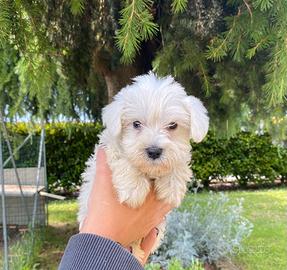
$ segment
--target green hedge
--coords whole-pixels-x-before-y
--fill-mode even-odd
[[[81,180],[80,176],[85,167],[85,163],[94,150],[95,145],[98,141],[98,135],[101,129],[101,125],[85,124],[73,124],[68,126],[66,125],[49,126],[47,129],[46,140],[46,149],[47,171],[49,188],[54,189],[61,187],[68,191],[74,190],[81,184]]]
[[[235,176],[240,186],[246,186],[250,182],[261,184],[273,183],[275,179],[280,179],[285,182],[287,174],[287,149],[282,147],[273,145],[272,142],[271,136],[268,134],[257,135],[249,132],[241,132],[228,139],[216,139],[213,134],[208,134],[207,138],[200,144],[193,144],[193,155],[192,168],[194,173],[195,179],[201,180],[204,186],[207,187],[212,179],[222,180],[228,176]]]
[[[195,179],[200,180],[207,187],[212,179],[222,180],[227,176],[234,175],[240,185],[245,186],[251,181],[261,184],[273,182],[274,180],[279,178],[283,181],[287,181],[287,152],[286,148],[276,146],[272,144],[271,138],[268,134],[258,135],[246,132],[242,132],[229,139],[218,139],[213,134],[209,133],[206,139],[200,144],[192,144],[193,151],[192,152],[193,158],[191,164]],[[62,124],[46,125],[46,153],[48,180],[50,190],[55,190],[61,188],[69,192],[74,190],[81,184],[80,174],[84,171],[86,161],[93,151],[95,145],[98,141],[98,135],[102,128],[100,124],[60,123]],[[18,137],[28,134],[28,127],[23,124],[19,124],[8,127],[13,134],[15,147],[21,141]],[[35,133],[39,135],[40,131],[39,128]],[[32,152],[29,148],[26,152],[30,152],[30,157]],[[24,163],[28,161],[22,158]]]
[[[53,191],[62,188],[68,192],[73,191],[81,184],[81,180],[80,176],[85,167],[85,163],[93,151],[95,145],[98,141],[98,135],[102,128],[100,124],[93,124],[87,123],[83,124],[79,123],[59,123],[61,124],[46,125],[46,156],[48,183],[49,189]],[[29,131],[27,125],[21,124],[9,126],[10,132],[19,144],[20,142],[19,135],[27,135]],[[33,144],[33,148],[30,146],[30,151],[37,154],[34,148],[38,148],[38,144]],[[40,134],[40,128],[37,128],[35,132],[36,136]],[[35,165],[38,164],[33,161]],[[19,165],[21,166],[23,162]]]

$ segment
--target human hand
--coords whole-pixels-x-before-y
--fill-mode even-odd
[[[142,206],[136,209],[129,208],[127,205],[119,203],[117,196],[112,184],[112,173],[106,162],[106,156],[103,149],[99,149],[97,155],[96,179],[93,183],[92,189],[88,204],[88,210],[87,215],[80,229],[80,233],[91,233],[105,237],[119,243],[124,247],[128,248],[131,243],[139,239],[143,239],[141,246],[145,253],[144,264],[147,259],[157,236],[156,226],[162,222],[166,214],[173,208],[168,204],[161,201],[157,200],[156,195],[154,190],[151,190]]]

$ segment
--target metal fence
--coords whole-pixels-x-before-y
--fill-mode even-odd
[[[0,119],[1,124],[0,133],[0,194],[1,198],[0,225],[3,237],[0,237],[0,242],[3,247],[3,265],[5,270],[9,269],[9,243],[15,234],[15,230],[26,228],[34,235],[35,228],[39,226],[45,226],[47,223],[47,211],[46,196],[41,196],[41,192],[45,193],[47,186],[45,148],[44,139],[45,141],[45,132],[43,127],[40,137],[32,134],[26,137],[22,136],[13,137],[13,134],[9,134],[4,122]],[[31,244],[33,246],[33,239]]]

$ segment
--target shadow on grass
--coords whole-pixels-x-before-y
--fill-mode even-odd
[[[69,224],[53,226],[49,226],[45,229],[43,239],[43,243],[41,251],[37,260],[38,265],[39,263],[38,269],[52,270],[57,269],[63,254],[66,246],[71,236],[78,233],[78,224],[74,223],[73,224]]]

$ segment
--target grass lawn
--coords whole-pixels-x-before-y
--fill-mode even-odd
[[[237,254],[232,260],[234,267],[231,269],[262,270],[287,270],[287,189],[271,189],[273,190],[249,191],[243,191],[229,192],[230,197],[234,202],[238,198],[244,197],[244,215],[254,224],[254,228],[250,237],[244,241],[244,245],[245,251]],[[44,244],[38,260],[39,266],[37,269],[42,269],[49,270],[56,269],[68,240],[71,235],[77,232],[76,216],[77,208],[77,204],[74,199],[73,201],[54,202],[49,204],[49,225],[45,232],[44,240]],[[190,194],[185,200],[182,207],[188,209],[192,199]],[[203,193],[198,196],[207,197],[208,193]]]
[[[39,269],[52,270],[57,269],[62,256],[66,245],[69,239],[72,235],[77,233],[78,229],[78,225],[76,221],[76,215],[78,207],[76,200],[71,200],[67,201],[57,201],[49,203],[48,210],[49,214],[48,219],[49,226],[45,229],[43,237],[44,241],[43,245],[42,250],[37,261],[40,265]]]
[[[245,198],[245,202],[244,207],[246,215],[252,222],[254,226],[253,232],[250,238],[246,239],[244,246],[246,249],[245,253],[238,254],[235,260],[238,264],[243,266],[243,269],[254,270],[268,269],[281,270],[287,270],[287,192],[285,188],[280,190],[271,190],[249,193],[251,192],[232,193],[232,197],[236,198],[241,196]]]
[[[241,197],[244,198],[244,216],[252,222],[254,226],[251,236],[244,241],[243,245],[244,251],[237,254],[232,260],[233,264],[235,265],[233,269],[256,270],[287,270],[287,189],[270,189],[270,190],[252,191],[238,191],[228,192],[230,199],[234,202]],[[182,207],[187,209],[192,200],[191,195],[185,199]],[[207,192],[199,195],[202,196],[208,196]]]

